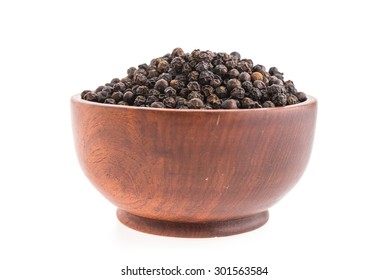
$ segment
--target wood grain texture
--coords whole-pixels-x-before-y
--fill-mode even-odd
[[[227,221],[240,221],[266,211],[287,193],[296,183],[302,175],[309,160],[314,136],[317,108],[317,102],[315,98],[308,96],[308,100],[300,104],[279,108],[236,110],[184,110],[145,108],[100,104],[85,101],[74,95],[71,100],[73,128],[75,145],[81,167],[94,186],[110,201],[128,214],[118,211],[118,217],[124,224],[142,231],[158,234],[174,236],[174,223],[177,223],[177,236],[182,236],[178,228],[184,224],[212,223],[221,225]],[[252,230],[241,223],[241,230],[222,231],[218,230],[216,234],[227,235]],[[169,231],[160,226],[150,226],[149,220],[162,222],[169,225]],[[133,226],[140,217],[148,219],[143,224],[145,228]],[[212,229],[207,236],[205,226],[202,234],[198,233],[197,237],[216,236]],[[201,231],[193,230],[193,234],[185,234],[196,238],[196,233]]]

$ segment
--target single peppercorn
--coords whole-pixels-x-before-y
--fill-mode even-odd
[[[119,101],[117,104],[119,105],[126,106],[130,105],[128,103],[122,100],[123,101]]]
[[[201,87],[201,93],[205,96],[207,97],[215,93],[215,89],[211,86],[209,85],[205,85]]]
[[[204,96],[198,91],[193,91],[189,93],[187,97],[188,100],[195,98],[199,99],[203,101],[204,100]]]
[[[189,100],[188,104],[188,108],[191,109],[200,109],[204,107],[204,104],[202,100],[198,98],[193,98]]]
[[[222,101],[214,94],[212,94],[207,97],[207,102],[213,109],[217,109],[221,108]]]
[[[101,103],[105,103],[103,102],[108,98],[110,98],[110,94],[106,91],[101,91],[97,93],[97,102]]]
[[[237,79],[231,79],[229,80],[228,80],[227,84],[227,88],[230,92],[231,91],[235,88],[241,87],[241,82]]]
[[[245,91],[246,92],[250,92],[253,88],[253,84],[249,81],[245,81],[244,83],[243,81],[241,85],[242,87]]]
[[[168,86],[170,87],[165,88],[164,92],[167,97],[175,97],[176,95],[176,90],[172,87]]]
[[[136,74],[135,74],[133,79],[134,83],[135,83],[139,85],[145,85],[147,82],[147,77],[143,74],[138,73]]]
[[[276,94],[282,94],[286,92],[285,89],[285,87],[281,85],[275,84],[268,86],[267,88],[267,92],[272,96]]]
[[[263,79],[263,75],[259,72],[253,72],[251,75],[251,79],[252,81],[261,80]]]
[[[269,85],[277,84],[278,85],[282,85],[284,84],[282,80],[281,80],[275,76],[271,76],[270,78],[269,76]]]
[[[241,102],[241,108],[247,109],[254,108],[255,108],[256,104],[256,102],[254,102],[251,98],[247,97],[243,98],[240,102]]]
[[[199,83],[203,85],[208,84],[210,83],[213,78],[213,73],[209,71],[202,71],[199,76]]]
[[[168,87],[168,83],[165,79],[162,79],[158,80],[155,84],[154,89],[159,90],[157,91],[163,92],[165,89],[166,88]]]
[[[161,60],[157,65],[157,66],[156,70],[160,73],[163,73],[168,72],[168,71],[170,67],[169,63],[165,60]]]
[[[141,95],[139,96],[137,96],[134,101],[134,105],[136,106],[140,106],[144,105],[146,101],[146,97]]]
[[[224,100],[221,105],[221,108],[226,109],[238,109],[237,103],[236,100],[232,99],[226,99],[228,100]]]
[[[210,85],[214,88],[216,88],[222,84],[222,80],[221,79],[218,75],[214,75],[214,78],[210,81]]]
[[[175,98],[171,97],[167,97],[163,99],[163,104],[164,104],[166,108],[174,108],[176,104],[176,102]]]
[[[167,73],[162,73],[159,77],[158,75],[158,80],[163,79],[167,81],[169,84],[172,79],[173,79],[171,74]]]
[[[217,96],[221,99],[227,98],[228,96],[228,91],[226,87],[224,86],[220,86],[216,88],[215,91]]]
[[[159,100],[158,96],[154,95],[149,95],[151,96],[148,96],[146,100],[145,105],[149,105],[149,107],[152,103],[156,102],[160,101]]]
[[[275,104],[271,101],[265,101],[262,105],[263,108],[271,108],[275,107]]]
[[[283,106],[287,105],[287,98],[286,94],[282,93],[277,93],[272,96],[272,102],[277,106]]]
[[[195,81],[192,81],[187,84],[187,88],[192,91],[200,91],[201,88],[199,83]]]
[[[299,103],[299,101],[297,97],[295,95],[291,94],[287,96],[287,105],[293,105]]]
[[[240,72],[236,69],[232,69],[227,73],[227,77],[231,79],[237,79],[239,76]]]
[[[146,86],[138,86],[135,91],[136,95],[143,95],[145,96],[149,95],[149,88]]]
[[[161,102],[153,102],[150,106],[150,107],[157,108],[164,108],[164,104]]]
[[[234,51],[230,53],[230,56],[237,60],[240,60],[241,58],[241,56],[239,52]]]
[[[128,91],[125,92],[123,96],[123,101],[127,102],[128,104],[132,105],[134,101],[136,96],[135,95],[133,92],[128,90]]]
[[[263,95],[261,91],[257,88],[253,87],[250,91],[246,91],[247,94],[252,100],[257,101],[261,100]]]
[[[243,88],[239,87],[235,88],[233,88],[230,94],[232,98],[239,99],[243,99],[245,96],[245,90]]]
[[[111,98],[115,100],[116,104],[117,103],[123,100],[123,93],[119,91],[117,91],[113,93],[112,94]]]
[[[171,56],[174,57],[185,57],[186,54],[185,53],[182,49],[183,48],[175,48],[172,52]]]
[[[213,70],[213,71],[215,74],[221,76],[219,77],[224,77],[228,72],[228,70],[226,66],[221,64],[219,65],[217,65]]]
[[[107,104],[115,104],[116,103],[114,99],[112,98],[108,98],[104,100],[104,103]]]
[[[97,101],[97,94],[94,92],[88,92],[84,95],[84,99],[88,101]]]
[[[249,73],[245,72],[241,72],[238,77],[239,81],[243,83],[243,82],[248,81],[252,80],[251,79],[251,77]]]
[[[199,76],[199,72],[195,71],[191,71],[188,75],[188,80],[191,81],[198,81]]]
[[[298,92],[294,94],[298,99],[300,102],[303,102],[307,100],[306,94],[303,92]]]

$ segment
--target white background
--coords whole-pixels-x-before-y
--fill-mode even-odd
[[[388,215],[389,211],[388,84],[388,13],[384,1],[177,1],[0,1],[0,77],[1,81],[0,100],[1,133],[0,158],[0,279],[126,279],[120,273],[120,268],[143,266],[155,267],[170,266],[212,268],[216,266],[268,266],[269,274],[265,279],[388,279],[389,245]],[[270,220],[264,227],[248,233],[230,237],[207,239],[185,239],[161,237],[140,233],[124,227],[116,219],[115,208],[93,188],[81,171],[74,151],[70,119],[70,97],[86,89],[93,89],[115,77],[124,77],[128,67],[138,65],[171,51],[178,46],[189,52],[196,48],[230,52],[237,49],[242,55],[268,67],[276,66],[303,91],[318,98],[319,108],[316,137],[310,163],[302,179],[290,193],[270,211]],[[179,279],[233,279],[209,275],[205,277],[175,277]]]

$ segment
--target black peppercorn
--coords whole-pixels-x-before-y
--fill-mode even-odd
[[[213,73],[209,71],[202,71],[199,76],[199,83],[203,85],[208,84],[210,83],[213,78]]]
[[[140,86],[138,87],[137,87],[135,91],[136,95],[142,95],[146,96],[149,95],[149,88],[146,86]]]
[[[109,104],[115,104],[116,103],[114,99],[112,98],[108,98],[104,100],[104,103]]]
[[[164,104],[166,108],[174,108],[176,104],[176,102],[175,98],[171,97],[167,97],[163,99],[163,104]]]
[[[265,101],[262,105],[263,108],[271,108],[275,107],[275,104],[271,101]]]
[[[214,75],[214,78],[210,81],[210,85],[214,88],[216,88],[222,84],[222,81],[220,77],[216,75]]]
[[[134,105],[137,106],[141,106],[145,104],[146,100],[145,96],[140,95],[136,97],[134,101]]]
[[[246,91],[246,92],[249,98],[250,97],[252,100],[257,101],[258,101],[262,99],[262,95],[263,95],[261,91],[257,88],[253,87],[250,91]]]
[[[244,89],[240,87],[236,87],[235,89],[234,87],[230,93],[231,97],[234,98],[239,99],[243,99],[245,96],[245,91]]]
[[[119,101],[117,104],[119,105],[126,106],[130,105],[128,103],[122,100],[123,101]]]
[[[187,97],[188,100],[195,98],[199,99],[203,101],[204,100],[204,96],[198,91],[193,91],[189,93]]]
[[[130,79],[132,79],[134,76],[136,70],[138,70],[134,67],[130,67],[127,71],[127,74]]]
[[[241,72],[238,77],[238,78],[242,83],[246,81],[251,81],[251,77],[250,74],[249,74],[246,72]]]
[[[152,103],[156,102],[160,101],[159,100],[158,96],[153,95],[149,95],[151,96],[148,96],[146,100],[145,105],[149,105],[149,107]]]
[[[168,87],[169,84],[168,83],[165,79],[162,79],[158,80],[155,84],[154,89],[158,90],[158,91],[162,92],[164,91],[166,87]]]
[[[187,88],[192,91],[200,91],[201,88],[199,83],[195,81],[192,81],[187,84]]]
[[[231,91],[235,88],[241,87],[241,82],[237,79],[231,79],[229,80],[228,80],[227,84],[227,88],[230,92]]]
[[[237,63],[236,69],[240,72],[249,72],[250,74],[251,70],[251,69],[249,65],[246,61],[241,61]]]
[[[228,70],[226,66],[221,64],[219,65],[217,65],[213,70],[213,71],[215,74],[221,76],[219,77],[224,77],[228,72]]]
[[[216,88],[215,91],[217,96],[221,99],[227,98],[228,96],[228,91],[226,87],[224,86],[220,86]]]
[[[303,102],[307,100],[306,94],[303,92],[298,92],[294,94],[298,99],[300,102]]]
[[[88,92],[84,95],[84,99],[88,101],[97,101],[97,94],[94,92]]]
[[[222,103],[220,99],[214,94],[212,94],[207,97],[207,102],[213,109],[217,109],[221,108],[221,105]]]
[[[169,84],[172,79],[173,79],[171,74],[167,73],[162,73],[158,78],[158,80],[163,79],[167,81]]]
[[[199,72],[195,71],[193,71],[189,73],[188,76],[188,80],[191,81],[198,81],[199,76]]]
[[[81,94],[81,98],[84,99],[85,99],[85,95],[90,92],[92,91],[90,90],[84,90]]]
[[[164,104],[161,102],[153,102],[150,106],[150,107],[157,108],[164,108]]]
[[[240,73],[239,72],[237,69],[232,69],[227,73],[227,77],[231,79],[235,79],[233,78],[237,79],[238,78]]]
[[[253,88],[253,84],[249,81],[245,81],[241,83],[242,88],[246,91],[244,92],[250,92]]]
[[[230,53],[230,57],[231,55],[234,59],[239,60],[241,59],[241,56],[239,52],[234,51]]]
[[[124,101],[131,105],[131,103],[132,105],[135,99],[135,94],[131,91],[126,91],[123,96],[123,101]]]
[[[202,100],[198,98],[193,98],[188,101],[188,108],[191,109],[200,109],[204,107],[204,104]]]
[[[168,86],[170,87],[165,88],[164,92],[167,98],[168,97],[175,97],[176,95],[176,90],[172,87]]]
[[[284,84],[282,80],[281,80],[275,76],[270,76],[268,80],[269,80],[269,85],[277,84],[278,85],[282,85]]]
[[[241,102],[241,108],[248,109],[257,107],[256,106],[256,102],[254,102],[251,98],[247,97],[243,98],[240,102]]]
[[[286,94],[282,93],[277,93],[272,96],[272,102],[277,106],[283,106],[287,105],[287,98]]]
[[[275,84],[268,86],[267,89],[268,93],[272,96],[276,94],[282,94],[286,92],[285,89],[285,87],[281,85]]]
[[[287,96],[287,105],[291,105],[299,103],[299,101],[297,97],[295,95],[291,94]]]
[[[185,62],[183,58],[179,57],[174,57],[176,58],[173,58],[170,65],[172,68],[174,70],[179,73],[181,72],[183,65]]]
[[[232,99],[227,99],[222,102],[221,107],[224,109],[238,109],[237,103],[236,100]]]
[[[113,93],[112,94],[111,98],[115,100],[116,104],[117,103],[123,100],[123,93],[119,91]]]
[[[136,73],[138,74],[135,74],[133,79],[134,83],[138,84],[139,85],[145,85],[147,82],[147,77],[143,74]]]
[[[201,91],[203,95],[207,97],[215,93],[215,89],[211,86],[209,85],[205,85],[201,87]]]
[[[97,102],[101,103],[105,103],[103,102],[108,98],[110,98],[110,94],[106,91],[101,91],[97,93]]]
[[[168,72],[168,71],[170,67],[169,63],[165,60],[161,60],[157,65],[157,66],[156,70],[160,73],[163,73]]]
[[[181,58],[185,57],[186,54],[185,53],[182,48],[175,48],[172,52],[171,56],[174,58],[175,57],[183,57]]]

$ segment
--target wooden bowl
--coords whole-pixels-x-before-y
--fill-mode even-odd
[[[168,236],[191,237],[210,237],[231,235],[252,230],[264,225],[268,219],[268,209],[284,196],[296,183],[303,174],[310,156],[314,135],[317,110],[317,100],[309,95],[308,100],[302,103],[285,107],[254,109],[216,110],[190,110],[146,108],[101,104],[82,100],[78,95],[71,98],[72,118],[75,146],[80,164],[85,174],[96,188],[110,201],[118,207],[117,214],[119,220],[128,227],[144,232]]]

